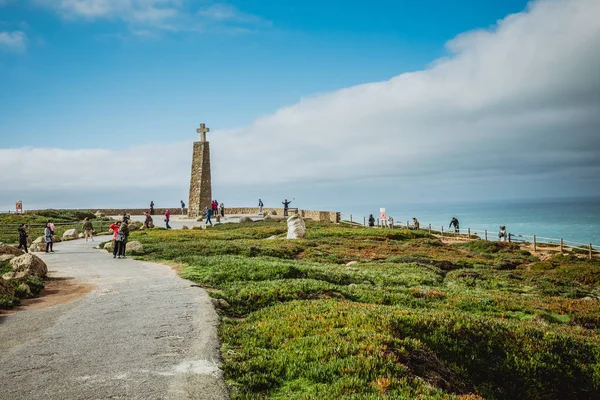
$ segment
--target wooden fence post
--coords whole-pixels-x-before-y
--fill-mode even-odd
[[[428,229],[430,235],[431,233],[431,224],[429,224]]]
[[[533,242],[534,248],[534,252],[537,252],[537,242],[536,235],[533,235]]]
[[[352,214],[350,214],[350,222],[352,222]]]
[[[561,254],[563,254],[564,248],[563,238],[561,238],[560,241],[560,250]]]
[[[443,239],[444,233],[444,228],[445,227],[441,226],[441,235]]]
[[[509,231],[508,236],[508,242],[511,243],[511,234]]]
[[[366,228],[366,217],[363,217],[363,224]]]
[[[591,242],[589,245],[589,258],[592,259],[593,255],[592,253],[593,249]]]
[[[468,237],[470,240],[471,232],[470,234],[471,231],[469,227],[468,230]]]
[[[380,227],[380,220],[378,217],[377,222],[377,226]]]
[[[487,230],[484,230],[485,239],[487,242],[488,239]]]

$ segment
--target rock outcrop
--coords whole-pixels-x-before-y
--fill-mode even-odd
[[[138,241],[131,241],[133,242],[128,242],[126,246],[126,254],[132,254],[134,255],[143,253],[143,248],[142,244]]]
[[[110,242],[105,243],[103,249],[109,252],[110,253],[112,253],[114,249],[114,246],[113,241],[108,241]]]
[[[24,251],[21,250],[16,247],[4,244],[0,244],[0,255],[7,254],[17,256],[23,255]]]
[[[26,280],[30,276],[34,276],[42,278],[45,277],[48,271],[45,262],[33,254],[28,253],[14,258],[10,261],[12,271],[4,275],[4,279]]]
[[[4,297],[7,298],[12,298],[14,295],[14,286],[9,282],[1,277],[0,278],[0,298]]]
[[[249,223],[253,222],[252,218],[251,218],[247,216],[244,216],[239,219],[239,223]]]
[[[297,215],[292,215],[287,219],[288,229],[287,235],[287,239],[298,239],[306,237],[306,226],[303,219]]]
[[[76,229],[72,228],[74,229],[69,229],[64,232],[62,236],[62,239],[65,240],[77,239],[79,234]]]

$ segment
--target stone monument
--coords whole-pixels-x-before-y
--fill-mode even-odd
[[[197,131],[201,136],[200,141],[194,143],[191,173],[188,208],[188,216],[196,218],[204,215],[204,210],[206,207],[210,208],[212,199],[211,179],[210,158],[209,142],[206,141],[206,133],[210,131],[203,122]]]

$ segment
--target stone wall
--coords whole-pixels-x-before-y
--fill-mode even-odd
[[[340,222],[340,213],[336,212],[312,210],[298,210],[297,212],[301,217],[310,219],[314,221],[338,223]],[[225,207],[225,215],[258,215],[258,207],[245,207],[229,208]],[[263,207],[263,212],[265,215],[270,214],[275,211],[277,215],[283,216],[284,212],[283,208],[273,208]],[[296,209],[292,208],[288,211],[289,216],[296,213]]]
[[[340,223],[340,213],[338,212],[311,210],[298,210],[298,214],[302,217],[321,222],[325,222]],[[124,213],[131,215],[143,215],[144,211],[149,211],[149,208],[125,209],[114,209],[79,209],[77,210],[93,213],[100,212],[107,216],[118,216]],[[225,215],[258,215],[258,207],[239,207],[229,208],[225,207]],[[275,211],[276,215],[283,216],[284,211],[283,208],[270,208],[264,207],[262,212],[266,215]],[[171,215],[181,215],[181,207],[169,208]],[[166,208],[155,208],[154,215],[164,215]],[[287,212],[291,215],[297,212],[295,208],[292,208]],[[35,213],[40,210],[31,210],[27,213]]]

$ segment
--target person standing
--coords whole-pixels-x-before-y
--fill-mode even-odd
[[[395,228],[394,227],[394,220],[392,216],[390,215],[388,218],[388,227],[391,229]]]
[[[92,223],[87,216],[84,220],[83,225],[84,235],[86,242],[90,239],[93,241],[93,227]]]
[[[413,218],[413,229],[416,230],[420,229],[420,224],[418,220],[414,217]]]
[[[212,200],[211,204],[211,208],[212,216],[215,216],[217,212],[217,209],[218,205],[216,201],[217,200]]]
[[[288,201],[286,198],[282,203],[284,206],[284,217],[287,217],[288,215],[289,204],[293,201]]]
[[[457,218],[455,217],[453,217],[449,225],[449,227],[450,229],[453,225],[454,227],[454,231],[455,233],[459,233],[460,229],[459,228],[459,222]]]
[[[506,226],[500,226],[499,236],[498,234],[498,236],[500,241],[505,242],[506,242],[507,238]]]
[[[118,250],[117,245],[117,241],[116,241],[119,230],[120,228],[121,222],[120,220],[110,225],[109,229],[113,231],[113,258],[116,258],[117,252]]]
[[[170,216],[170,212],[168,208],[165,212],[165,216],[164,220],[166,224],[166,229],[171,229],[170,224],[169,226]]]
[[[258,204],[259,212],[259,216],[262,216],[263,214],[263,209],[264,205],[261,199],[260,198]]]
[[[181,201],[180,199],[181,209],[181,215],[184,216],[185,214],[185,204],[182,199]]]
[[[122,223],[117,233],[116,243],[118,248],[117,255],[118,258],[125,258],[126,247],[128,239],[129,233],[128,223]]]
[[[206,219],[205,226],[209,224],[212,226],[213,226],[211,219],[212,210],[207,207],[206,207],[205,211]]]
[[[44,234],[46,246],[46,250],[45,251],[47,254],[50,250],[50,252],[53,252],[53,229],[50,228],[51,222],[49,221],[46,226],[44,230]]]
[[[370,214],[368,221],[368,226],[370,227],[374,227],[375,225],[375,219],[373,215],[374,214]]]
[[[152,200],[150,203],[150,215],[154,215],[154,203]]]
[[[221,217],[225,218],[224,217],[224,205],[222,202],[219,207],[219,211],[221,215]]]
[[[19,228],[18,229],[19,239],[19,243],[18,247],[19,249],[23,248],[26,254],[27,252],[28,254],[27,241],[28,236],[27,231],[27,227],[25,224],[21,224]]]

